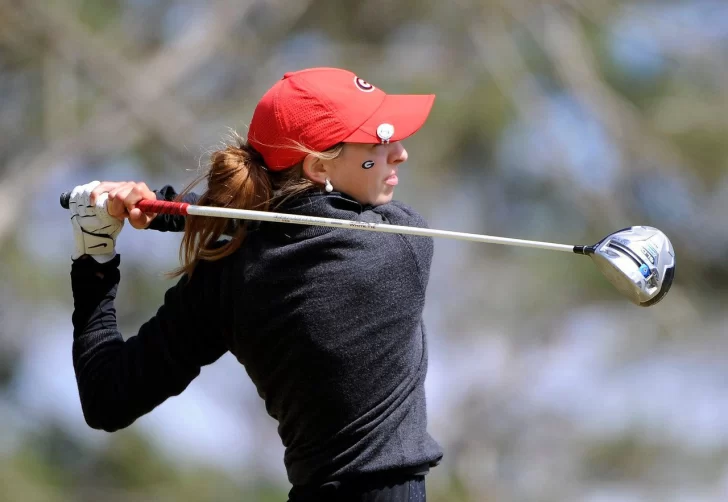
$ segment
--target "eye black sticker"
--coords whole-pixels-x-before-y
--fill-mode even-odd
[[[370,160],[368,160],[363,163],[361,167],[364,169],[369,169],[373,167],[375,163],[374,161]]]

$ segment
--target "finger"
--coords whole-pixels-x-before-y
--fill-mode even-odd
[[[107,214],[109,208],[108,201],[108,192],[102,192],[97,198],[94,204],[96,208],[96,214],[103,214],[103,211],[106,211]]]
[[[93,181],[83,186],[83,189],[81,193],[81,203],[85,206],[90,206],[90,194],[93,189],[101,183],[98,181]]]
[[[83,185],[79,185],[75,187],[74,188],[71,192],[70,198],[70,202],[72,202],[76,203],[80,193],[83,191]]]
[[[151,190],[149,188],[144,182],[140,182],[136,184],[135,189],[144,199],[149,200],[156,200],[156,194]]]
[[[123,198],[123,201],[128,211],[134,208],[139,201],[143,199],[143,193],[140,189],[139,184],[133,183],[126,192]]]
[[[130,191],[133,186],[133,182],[122,182],[115,187],[109,190],[109,198],[111,199],[122,198]]]
[[[142,182],[135,184],[132,190],[125,199],[125,203],[130,217],[130,222],[133,227],[139,229],[148,227],[153,219],[156,217],[156,213],[144,213],[135,206],[142,200],[156,200],[156,194],[148,188],[146,184]]]
[[[128,212],[131,212],[141,200],[156,200],[156,195],[143,183],[135,183],[129,192],[124,198],[124,203]]]
[[[132,226],[137,229],[144,229],[149,226],[156,215],[151,213],[146,213],[142,212],[139,208],[135,208],[130,211],[129,221]]]
[[[80,194],[83,189],[83,185],[79,185],[74,187],[72,191],[69,200],[69,209],[72,215],[79,214],[79,200]]]
[[[103,181],[92,190],[90,198],[90,202],[92,205],[95,204],[96,199],[99,194],[110,191],[127,182],[121,182]]]
[[[98,181],[94,181],[80,186],[75,196],[76,204],[76,211],[79,216],[86,217],[90,214],[94,214],[95,209],[90,206],[89,201],[90,193],[99,182]]]
[[[133,182],[124,182],[124,183],[113,189],[109,193],[109,199],[108,210],[109,214],[117,218],[122,219],[128,217],[128,212],[124,200],[133,187]]]
[[[131,190],[124,199],[124,201],[128,211],[134,208],[138,202],[142,200],[156,200],[156,194],[150,190],[145,183],[142,182],[138,183],[134,183]]]

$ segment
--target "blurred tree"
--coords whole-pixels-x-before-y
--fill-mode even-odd
[[[722,110],[728,94],[726,63],[728,8],[716,1],[639,2],[595,0],[557,2],[366,0],[354,4],[332,0],[193,1],[0,0],[0,320],[0,416],[22,416],[0,423],[0,483],[7,500],[69,501],[74,500],[284,500],[288,484],[278,478],[232,476],[212,466],[183,467],[165,457],[136,426],[111,436],[101,447],[91,447],[52,419],[23,422],[24,406],[15,392],[25,356],[52,335],[37,328],[52,323],[70,341],[67,220],[57,206],[57,192],[89,177],[124,177],[183,185],[231,126],[242,131],[260,94],[283,72],[309,66],[346,66],[390,92],[437,92],[438,98],[426,128],[406,142],[414,169],[400,191],[438,227],[566,242],[584,242],[630,224],[647,223],[665,230],[678,251],[678,280],[663,305],[639,313],[621,303],[599,273],[561,257],[497,247],[466,247],[438,240],[429,304],[434,362],[431,374],[434,397],[433,429],[446,448],[445,464],[432,474],[431,500],[599,500],[606,489],[638,500],[724,499],[728,460],[725,438],[716,437],[711,447],[700,446],[707,431],[721,431],[723,363],[728,281],[728,225],[722,215],[728,211],[728,123]],[[154,253],[137,233],[123,237],[145,253],[125,253],[119,302],[120,322],[128,334],[153,313],[168,283],[160,274],[173,266],[177,236],[156,236]],[[668,429],[678,407],[687,438],[678,441]],[[688,390],[660,391],[675,374]],[[634,423],[642,420],[660,432],[646,439]],[[639,406],[654,399],[654,409]]]

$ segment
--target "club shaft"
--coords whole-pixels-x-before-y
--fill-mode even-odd
[[[177,202],[144,200],[138,203],[137,207],[145,212],[227,218],[330,227],[430,237],[441,237],[460,240],[515,246],[583,254],[585,246],[579,246],[467,233],[424,228],[318,217],[302,215],[296,215],[264,211],[210,207]],[[70,192],[61,193],[60,203],[62,207],[69,208]]]
[[[234,209],[189,205],[186,210],[189,215],[230,218],[261,221],[352,229],[379,232],[431,237],[441,237],[460,240],[543,249],[573,253],[575,246],[554,243],[526,240],[434,229],[404,226],[337,219],[300,215],[295,215],[263,211]]]

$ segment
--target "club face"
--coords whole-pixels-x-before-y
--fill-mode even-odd
[[[644,226],[635,226],[611,234],[594,246],[590,256],[602,273],[615,287],[618,291],[637,305],[646,307],[656,304],[666,295],[673,281],[675,266],[675,254],[671,242],[662,232],[655,228]]]

